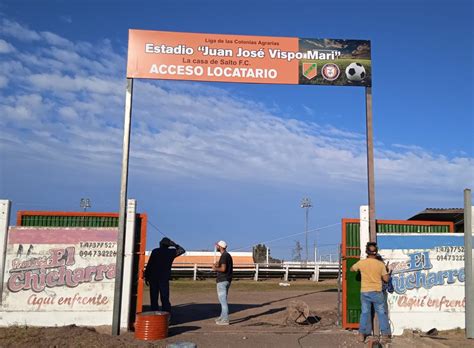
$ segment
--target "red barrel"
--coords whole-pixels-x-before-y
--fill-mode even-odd
[[[163,339],[168,337],[168,323],[169,313],[162,311],[152,311],[150,312],[146,312],[138,313],[136,317],[135,328],[135,338],[142,340],[156,340]]]

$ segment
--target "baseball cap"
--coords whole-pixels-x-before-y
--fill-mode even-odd
[[[221,247],[225,249],[226,247],[227,249],[227,244],[226,242],[221,240],[222,241],[217,242],[216,245]]]

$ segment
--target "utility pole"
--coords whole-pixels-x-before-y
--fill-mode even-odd
[[[314,243],[314,260],[316,266],[317,260],[317,249],[316,240]]]
[[[300,207],[305,209],[305,239],[306,263],[307,263],[309,258],[308,245],[308,220],[309,208],[313,207],[312,206],[312,203],[310,198],[306,197],[302,199]]]
[[[122,294],[123,274],[124,246],[126,234],[126,211],[128,184],[129,158],[132,109],[133,85],[133,79],[127,77],[124,120],[124,130],[123,139],[122,158],[120,195],[117,246],[116,269],[116,274],[114,288],[114,297],[112,319],[112,335],[120,335],[120,322]]]
[[[372,87],[366,87],[366,133],[367,155],[367,164],[368,186],[369,219],[369,224],[370,242],[376,242],[377,237],[376,234],[376,216],[375,199],[374,166],[373,134],[373,126],[372,103]]]

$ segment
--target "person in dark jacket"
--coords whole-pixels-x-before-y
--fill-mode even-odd
[[[151,311],[159,311],[158,300],[158,295],[161,298],[162,310],[171,313],[171,305],[169,299],[169,282],[171,275],[171,269],[173,261],[175,258],[185,253],[184,249],[168,238],[164,237],[160,242],[160,246],[152,251],[145,270],[145,281],[150,289],[150,295]]]

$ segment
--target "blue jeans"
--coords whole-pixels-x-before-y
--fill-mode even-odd
[[[169,299],[169,279],[154,279],[149,282],[150,290],[150,302],[152,311],[159,311],[158,300],[158,296],[161,296],[162,311],[165,311],[171,313],[171,305]]]
[[[383,335],[390,335],[390,329],[387,314],[385,310],[385,300],[384,296],[382,292],[372,291],[374,292],[361,292],[361,314],[360,321],[359,332],[365,335],[370,335],[372,330],[371,305],[373,304],[378,317],[380,328]]]
[[[227,297],[230,285],[230,281],[225,281],[221,282],[217,282],[217,291],[218,299],[221,305],[221,309],[220,320],[227,321],[229,320],[228,316],[229,312],[228,308]]]

